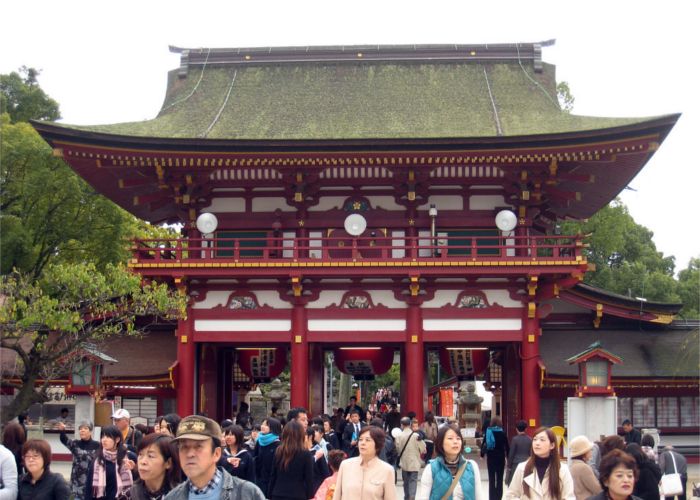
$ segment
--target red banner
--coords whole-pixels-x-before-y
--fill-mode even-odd
[[[447,417],[454,416],[453,413],[454,412],[453,389],[450,387],[446,388],[440,388],[440,416]]]

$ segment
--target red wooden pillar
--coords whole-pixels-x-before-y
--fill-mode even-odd
[[[195,375],[196,347],[193,337],[193,329],[192,316],[190,313],[187,320],[179,320],[176,332],[177,336],[177,348],[178,376],[176,389],[177,399],[177,413],[183,417],[194,413],[194,399],[195,389],[194,385]]]
[[[425,400],[424,396],[425,388],[424,384],[425,358],[422,330],[422,316],[420,306],[416,304],[410,304],[407,310],[407,335],[405,347],[405,364],[401,367],[406,379],[405,400],[405,405],[402,403],[402,415],[409,411],[415,411],[419,420],[423,420]]]
[[[309,346],[307,340],[307,315],[304,305],[295,304],[292,310],[292,314],[291,329],[292,333],[291,346],[291,386],[290,401],[291,407],[302,407],[308,409],[309,375]]]
[[[521,365],[522,373],[521,384],[522,382],[521,399],[522,417],[528,424],[531,431],[541,425],[540,414],[540,368],[539,363],[540,359],[539,344],[540,328],[537,316],[537,306],[535,302],[528,302],[524,313],[523,324],[523,336],[521,352],[522,361]]]
[[[324,403],[325,385],[324,370],[325,368],[324,353],[321,343],[312,343],[309,348],[310,355],[309,358],[309,416],[316,416],[324,413]]]

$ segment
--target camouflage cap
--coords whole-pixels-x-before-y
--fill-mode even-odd
[[[196,415],[188,416],[181,420],[177,430],[177,434],[175,440],[187,439],[202,440],[213,438],[217,440],[221,440],[222,432],[218,423],[211,419],[203,416]]]

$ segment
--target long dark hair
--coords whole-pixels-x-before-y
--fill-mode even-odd
[[[164,463],[171,459],[171,468],[166,470],[164,481],[169,491],[179,484],[182,480],[179,458],[179,452],[172,437],[164,434],[152,433],[144,437],[140,443],[137,450],[137,455],[148,448],[153,445],[163,457]]]
[[[282,432],[280,443],[275,452],[275,460],[276,464],[282,470],[287,470],[290,464],[296,455],[306,450],[305,443],[305,432],[303,426],[295,420],[290,420],[285,426]]]
[[[560,473],[560,461],[556,436],[550,428],[546,427],[540,427],[533,433],[533,438],[543,432],[547,435],[548,439],[555,446],[550,450],[549,461],[550,459],[549,470],[549,492],[551,498],[561,498],[561,489],[559,473]],[[529,458],[525,465],[523,477],[525,477],[532,473],[535,467],[536,455],[531,447]],[[523,481],[523,491],[525,495],[529,497],[530,491],[528,484]]]
[[[426,422],[430,425],[436,424],[434,414],[431,412],[429,411],[425,413],[424,420]]]
[[[109,425],[101,428],[100,439],[101,442],[102,437],[109,437],[115,441],[117,450],[117,469],[121,468],[124,457],[126,456],[127,450],[123,443],[123,437],[121,431],[114,425]],[[103,465],[104,465],[105,460],[102,446],[101,445],[95,458]]]
[[[19,456],[21,453],[24,442],[25,444],[26,438],[25,431],[23,426],[16,422],[8,422],[3,429],[2,440],[3,445],[11,451],[14,455]]]

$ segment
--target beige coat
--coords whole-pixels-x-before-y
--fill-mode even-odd
[[[396,439],[395,444],[397,457],[402,451],[406,443],[406,446],[400,461],[400,467],[403,471],[410,472],[417,472],[421,470],[422,461],[421,454],[426,452],[426,445],[424,441],[418,439],[417,433],[411,434],[411,428],[405,428],[402,432]]]
[[[550,470],[549,467],[545,473],[544,481],[540,482],[535,470],[524,478],[524,469],[527,462],[518,464],[515,473],[509,487],[505,495],[505,500],[575,500],[573,482],[571,475],[568,468],[564,463],[560,465],[560,476],[561,494],[559,498],[552,498],[549,494],[549,474]],[[523,483],[527,484],[530,489],[530,496],[525,496],[523,489]]]
[[[576,500],[584,500],[601,492],[602,488],[598,480],[595,476],[592,469],[584,460],[575,459],[571,461],[569,468],[574,484],[574,489]]]
[[[364,467],[361,463],[361,456],[343,460],[339,470],[333,500],[396,500],[396,487],[394,483],[394,470],[392,466],[376,457],[368,462]]]

